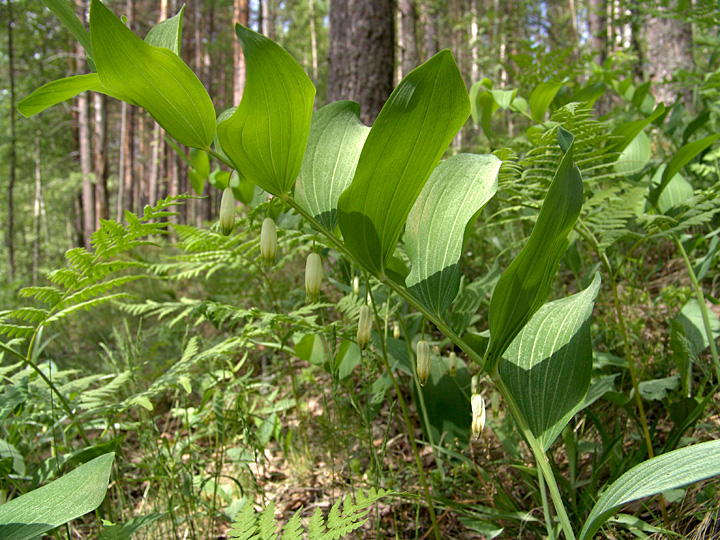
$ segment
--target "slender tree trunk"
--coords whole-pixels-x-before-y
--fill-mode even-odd
[[[6,244],[8,252],[8,281],[13,280],[15,275],[14,224],[14,190],[16,179],[17,154],[16,152],[17,136],[16,129],[14,54],[13,39],[14,18],[12,10],[12,2],[5,2],[8,12],[7,16],[8,26],[8,61],[10,92],[9,114],[10,124],[9,174],[7,192],[7,214],[6,237]]]
[[[82,182],[83,238],[83,243],[86,248],[90,249],[90,236],[94,232],[96,223],[95,218],[95,208],[94,203],[95,187],[93,181],[91,143],[90,115],[89,96],[86,91],[78,96],[78,133]]]
[[[90,249],[90,236],[96,229],[95,208],[95,186],[93,182],[93,172],[92,161],[90,99],[88,92],[84,92],[77,97],[78,111],[78,138],[82,183],[82,224],[83,244],[86,249]],[[79,42],[76,46],[77,66],[77,74],[85,71],[84,64],[85,52]],[[76,7],[80,17],[81,21],[85,21],[86,2],[82,0],[77,0]]]
[[[274,0],[263,0],[261,8],[263,28],[262,33],[271,39],[275,39],[275,11]]]
[[[37,275],[40,258],[41,244],[41,222],[42,200],[42,183],[41,160],[41,149],[40,142],[41,132],[39,129],[36,134],[35,147],[35,187],[34,210],[33,214],[34,220],[34,230],[35,234],[33,246],[32,281],[34,286],[37,282]]]
[[[95,210],[97,222],[95,227],[99,227],[99,219],[109,219],[109,209],[108,188],[107,184],[108,178],[108,155],[107,132],[107,103],[106,98],[103,94],[97,93],[93,93],[94,109],[94,157],[95,187]]]
[[[438,15],[434,8],[433,2],[429,0],[422,0],[420,7],[420,13],[421,23],[424,33],[424,54],[422,58],[426,60],[433,56],[439,52],[438,37]]]
[[[317,83],[318,67],[318,58],[317,39],[315,21],[315,13],[314,4],[315,0],[308,0],[309,12],[310,33],[311,55],[311,69],[312,67],[311,79],[313,83]]]
[[[399,18],[399,27],[398,40],[400,60],[399,63],[400,79],[406,75],[420,64],[419,59],[416,34],[417,20],[417,13],[415,0],[399,0],[398,4]]]
[[[469,0],[471,20],[470,21],[470,74],[470,79],[471,85],[479,80],[479,34],[478,11],[477,0]]]
[[[608,51],[607,32],[607,0],[589,0],[588,23],[588,28],[590,36],[590,43],[592,51],[597,55],[598,60],[598,64],[603,65],[606,59]]]
[[[238,40],[234,39],[234,73],[235,73],[233,89],[233,105],[239,105],[246,79],[246,67],[244,57]],[[233,5],[233,28],[236,22],[247,27],[249,16],[248,0],[234,0]],[[267,4],[267,0],[264,1],[263,7]]]
[[[374,121],[391,92],[393,87],[394,61],[394,14],[393,3],[386,0],[330,0],[328,96],[329,101],[348,99],[359,102],[361,109],[361,120],[368,125]]]

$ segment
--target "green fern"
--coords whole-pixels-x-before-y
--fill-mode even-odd
[[[357,499],[354,504],[349,496],[344,499],[341,512],[340,507],[341,499],[337,500],[332,506],[326,521],[321,511],[317,507],[308,524],[307,535],[308,540],[335,540],[343,537],[365,524],[370,506],[383,497],[394,494],[392,491],[371,489],[366,497],[360,489],[357,493]],[[298,540],[303,538],[303,529],[300,518],[301,509],[297,511],[281,530],[277,531],[278,525],[275,518],[275,507],[273,501],[259,514],[254,511],[253,506],[250,502],[246,503],[237,515],[228,534],[229,538],[244,540],[276,540],[280,532],[283,532],[281,540]]]

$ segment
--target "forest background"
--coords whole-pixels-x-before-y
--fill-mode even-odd
[[[319,308],[304,307],[303,259],[315,244],[314,235],[295,213],[271,203],[261,189],[246,186],[237,208],[239,224],[229,242],[215,232],[226,168],[204,153],[176,144],[146,112],[98,93],[83,94],[28,119],[18,115],[17,104],[39,86],[64,76],[89,73],[84,51],[40,1],[5,1],[2,5],[0,208],[4,242],[0,249],[0,320],[7,345],[27,348],[21,324],[40,326],[30,311],[40,288],[59,281],[57,270],[74,263],[66,251],[82,245],[92,253],[103,247],[103,228],[128,219],[127,210],[156,224],[148,243],[134,237],[130,246],[107,251],[124,263],[119,277],[84,294],[82,305],[42,332],[32,358],[36,371],[1,351],[4,393],[0,395],[0,494],[13,499],[106,451],[116,451],[111,490],[96,519],[87,516],[53,535],[61,537],[222,538],[247,499],[264,508],[271,499],[286,519],[301,506],[308,515],[359,489],[394,489],[402,495],[374,500],[372,518],[358,536],[416,538],[431,533],[428,505],[406,494],[422,492],[408,432],[420,442],[444,538],[552,537],[534,511],[547,504],[528,451],[490,390],[487,435],[470,441],[469,379],[479,369],[460,360],[464,405],[447,413],[439,387],[423,396],[411,373],[398,368],[401,391],[411,405],[411,427],[401,417],[396,393],[385,373],[351,346],[358,307],[351,283],[355,273],[337,252],[328,254],[330,280]],[[543,2],[484,0],[286,0],[189,2],[185,7],[180,55],[206,86],[218,113],[240,103],[246,74],[243,55],[231,27],[237,21],[276,41],[298,61],[317,88],[315,109],[343,98],[359,102],[362,122],[371,126],[394,87],[413,69],[446,47],[451,50],[470,94],[473,111],[446,154],[493,152],[503,159],[497,205],[487,207],[466,244],[463,271],[474,300],[466,310],[456,305],[462,330],[485,331],[489,298],[500,273],[524,245],[543,195],[542,134],[562,125],[584,144],[588,232],[597,243],[574,241],[564,259],[551,298],[585,289],[598,269],[604,272],[593,323],[593,395],[550,452],[575,524],[581,524],[604,485],[647,457],[717,436],[718,248],[718,134],[720,73],[717,3],[708,0],[650,2],[594,0]],[[716,486],[712,481],[668,493],[616,517],[609,526],[618,536],[720,534]],[[128,1],[105,2],[139,37],[180,10],[180,3]],[[247,260],[257,248],[261,216],[270,211],[283,230],[278,268],[272,274]],[[410,346],[426,334],[420,318],[380,285],[362,284],[361,298],[371,289],[392,309],[385,322],[400,324]],[[643,200],[683,148],[702,140],[688,152],[659,221]],[[78,418],[62,410],[40,373],[51,379]],[[452,349],[436,331],[432,356],[441,363]],[[623,148],[613,142],[627,125],[641,125]],[[79,1],[72,8],[86,22],[90,3]],[[446,429],[442,416],[451,416],[450,441],[434,439]],[[86,427],[82,437],[68,426],[78,421]]]

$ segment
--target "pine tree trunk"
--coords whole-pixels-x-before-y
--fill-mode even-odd
[[[652,12],[645,25],[647,45],[647,61],[649,78],[653,82],[652,89],[657,100],[663,102],[668,106],[674,103],[678,98],[678,91],[670,82],[677,70],[693,71],[695,67],[693,58],[692,31],[690,24],[683,21],[677,12],[678,6],[677,0],[671,0],[669,9],[661,6],[654,7]],[[691,106],[691,94],[681,96],[687,107]]]
[[[419,57],[417,45],[416,28],[417,24],[417,13],[415,0],[399,0],[398,4],[399,14],[399,33],[398,37],[400,78],[402,78],[419,65]]]
[[[314,4],[315,0],[308,0],[309,12],[310,33],[311,55],[311,69],[312,67],[311,79],[313,83],[317,83],[318,69],[318,57],[317,38],[315,22],[315,13]]]
[[[607,0],[590,0],[588,14],[588,28],[590,36],[590,43],[592,51],[597,55],[597,60],[598,64],[603,65],[607,56],[608,49],[607,36]]]
[[[37,276],[40,258],[41,244],[41,221],[42,199],[42,182],[41,159],[41,147],[40,142],[41,132],[39,129],[36,134],[35,147],[35,192],[33,218],[34,231],[32,273],[32,283],[34,286],[37,282]]]
[[[13,34],[14,19],[12,9],[12,2],[6,2],[8,13],[7,21],[8,27],[8,62],[10,90],[9,114],[10,124],[10,146],[8,159],[9,165],[8,185],[6,194],[7,198],[7,214],[6,237],[6,244],[8,252],[8,281],[13,280],[15,275],[14,225],[14,188],[16,180],[16,162],[17,158],[16,147],[17,143],[15,101],[15,84],[14,61]]]
[[[360,103],[362,121],[369,125],[374,121],[391,92],[393,87],[394,39],[394,16],[393,3],[385,0],[330,0],[328,91],[328,101],[347,99]]]
[[[246,79],[246,67],[243,54],[238,40],[234,39],[234,71],[235,75],[233,85],[233,104],[237,106],[240,103]],[[233,21],[233,28],[236,22],[247,27],[249,16],[248,0],[234,0]],[[266,0],[263,5],[264,7],[267,2]]]
[[[108,179],[108,158],[107,129],[107,105],[106,96],[99,93],[93,93],[94,109],[94,143],[93,147],[94,153],[95,193],[95,200],[96,228],[99,227],[99,219],[109,219],[109,212],[108,189],[107,183]]]

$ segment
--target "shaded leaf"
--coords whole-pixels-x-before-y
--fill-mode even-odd
[[[518,405],[533,432],[545,450],[549,448],[575,413],[583,407],[590,382],[592,370],[592,352],[590,336],[590,318],[601,281],[597,273],[592,283],[586,290],[572,296],[548,303],[541,307],[510,345],[499,363],[500,376]]]

